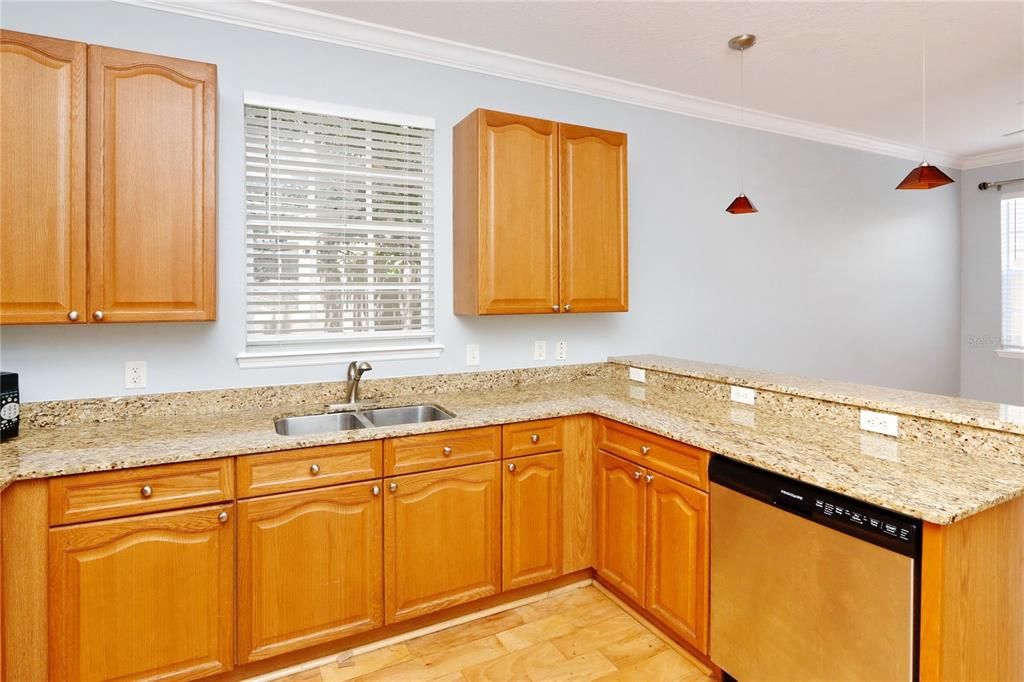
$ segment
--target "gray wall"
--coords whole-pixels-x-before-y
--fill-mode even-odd
[[[959,191],[957,185],[929,192],[893,192],[912,162],[770,134],[744,132],[747,191],[762,213],[732,217],[723,211],[737,191],[734,127],[474,73],[130,6],[105,3],[4,3],[3,23],[12,29],[211,62],[219,66],[219,319],[211,324],[147,324],[3,328],[2,366],[23,373],[24,400],[123,394],[123,362],[147,360],[150,392],[326,380],[342,376],[341,366],[239,370],[234,355],[244,348],[244,293],[243,92],[247,90],[436,117],[438,340],[447,347],[439,360],[378,362],[375,376],[464,371],[465,344],[480,343],[483,369],[530,366],[534,339],[547,339],[551,358],[556,340],[568,341],[569,362],[600,361],[613,354],[649,352],[955,395],[959,380]],[[453,316],[451,308],[451,127],[471,110],[481,106],[628,132],[629,137],[631,311],[627,313],[470,319]]]
[[[977,189],[978,182],[1012,178],[1024,177],[1024,164],[1020,162],[964,171],[961,187],[962,221],[962,326],[961,393],[965,397],[1020,405],[1024,405],[1024,359],[998,357],[995,351],[1001,344],[1000,217],[1000,192],[993,188],[983,192]],[[1024,185],[1006,186],[1005,191],[1021,191]]]

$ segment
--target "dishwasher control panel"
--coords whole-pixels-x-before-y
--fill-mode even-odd
[[[841,521],[885,535],[906,543],[913,543],[915,538],[915,529],[914,525],[889,519],[880,518],[869,512],[836,503],[827,499],[815,498],[814,503],[815,510],[826,517]]]

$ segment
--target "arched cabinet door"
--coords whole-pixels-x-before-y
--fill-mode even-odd
[[[646,469],[603,451],[598,451],[595,487],[596,507],[596,554],[595,569],[601,578],[639,605],[644,604],[645,546],[646,537],[645,516],[646,493],[644,483]]]
[[[0,324],[74,323],[86,320],[86,44],[0,29],[0,246]]]
[[[215,319],[216,147],[216,66],[209,64],[91,45],[88,49],[89,73],[89,315],[92,322],[189,321]]]

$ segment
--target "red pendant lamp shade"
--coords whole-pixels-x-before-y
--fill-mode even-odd
[[[727,208],[726,211],[732,214],[745,214],[758,212],[757,208],[752,204],[745,194],[740,194],[735,198]]]
[[[949,184],[955,181],[937,167],[931,165],[926,162],[922,162],[919,166],[915,167],[903,180],[896,188],[898,190],[926,190]]]

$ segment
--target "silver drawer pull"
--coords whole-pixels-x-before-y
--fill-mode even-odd
[[[651,474],[649,474],[645,476],[645,482],[649,484],[654,480],[654,476]]]
[[[535,444],[539,442],[540,438],[538,434],[532,434],[530,437],[531,443]]]
[[[393,492],[397,491],[399,485],[395,482],[391,482],[389,485],[389,489],[392,493]]]
[[[443,447],[442,451],[445,456],[449,456],[452,454],[453,450],[450,446],[446,446],[444,447]]]
[[[646,456],[650,451],[650,447],[646,445],[642,445],[640,448],[640,452],[641,454]]]
[[[377,485],[373,485],[375,486],[372,486],[371,491],[374,496],[379,496],[381,492],[381,488]]]
[[[507,468],[510,473],[514,473],[517,469],[517,467],[515,463],[509,463]]]
[[[315,463],[310,466],[310,473],[315,476],[316,475],[320,472],[320,466]]]
[[[228,512],[224,511],[223,511],[219,513],[218,517],[218,521],[222,524],[226,523],[228,520],[229,516]]]
[[[67,316],[70,321],[77,321],[79,318],[79,314],[77,310],[73,310],[69,311]]]
[[[639,471],[634,471],[633,476],[635,480],[639,480],[643,476],[642,472],[638,470]]]
[[[102,321],[104,318],[104,313],[100,310],[98,310],[93,313],[93,318],[97,321]]]
[[[141,488],[140,493],[143,498],[149,498],[153,494],[153,490],[151,486],[147,484]]]

